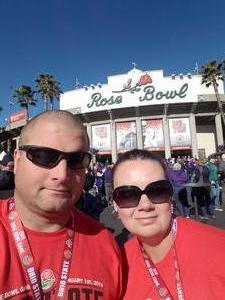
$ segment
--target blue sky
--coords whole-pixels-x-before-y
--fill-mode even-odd
[[[15,0],[2,0],[0,4],[0,105],[3,109],[0,116],[0,124],[5,125],[8,114],[20,110],[19,105],[14,105],[10,107],[9,102],[12,98],[12,89],[22,84],[33,85],[35,78],[39,73],[46,72],[51,73],[60,82],[63,91],[69,90],[74,87],[76,76],[82,85],[107,81],[107,76],[127,72],[132,68],[132,62],[136,63],[141,70],[164,69],[164,74],[193,72],[196,62],[201,65],[208,61],[225,58],[225,0],[219,0],[210,1],[206,0],[144,0],[140,1],[132,0]],[[41,111],[43,106],[41,102],[37,108],[31,110],[31,115]]]

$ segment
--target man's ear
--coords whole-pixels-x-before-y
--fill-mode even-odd
[[[21,153],[20,152],[18,149],[15,149],[14,152],[14,173],[16,173],[17,165],[18,165],[18,161],[20,158]]]

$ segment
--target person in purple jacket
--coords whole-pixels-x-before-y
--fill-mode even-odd
[[[187,199],[187,191],[185,185],[188,181],[188,176],[186,172],[182,167],[180,163],[175,163],[172,168],[168,168],[168,175],[170,180],[173,187],[173,191],[174,191],[173,195],[176,207],[177,212],[178,214],[187,218],[190,218],[190,210],[189,205]]]

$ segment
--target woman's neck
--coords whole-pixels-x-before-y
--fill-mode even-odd
[[[170,229],[170,232],[162,239],[155,239],[141,238],[140,240],[145,251],[148,256],[150,257],[154,264],[155,264],[161,261],[166,255],[169,251],[173,245],[174,241],[174,237],[172,232]]]

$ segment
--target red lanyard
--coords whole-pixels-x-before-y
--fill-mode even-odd
[[[156,290],[160,298],[164,300],[173,300],[173,298],[168,289],[165,283],[159,273],[155,265],[146,253],[142,245],[140,243],[140,247],[146,266]],[[177,296],[178,300],[185,300],[183,288],[181,280],[179,267],[176,250],[174,244],[173,249],[174,266],[175,272],[176,288],[177,292]],[[175,236],[177,231],[177,224],[176,220],[173,221],[172,230],[173,236]]]
[[[20,219],[17,212],[15,206],[14,198],[10,198],[8,205],[8,216],[10,227],[11,233],[17,249],[20,259],[22,265],[29,281],[30,287],[33,294],[33,298],[36,300],[41,300],[43,294],[40,277],[37,270],[32,252],[30,248],[29,242]],[[75,230],[74,225],[74,215],[72,221],[72,227],[67,230],[67,234],[64,243],[64,247],[61,268],[60,276],[55,299],[63,299],[65,295],[66,288],[68,281],[71,262],[72,255],[73,251],[74,237]]]

